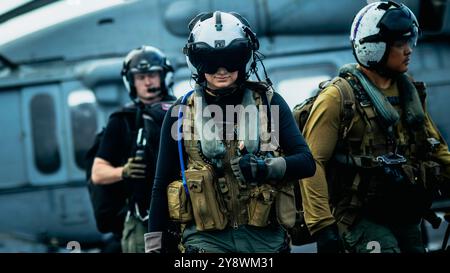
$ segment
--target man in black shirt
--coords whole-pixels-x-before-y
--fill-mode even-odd
[[[169,91],[173,83],[172,79],[173,69],[166,57],[160,50],[149,46],[143,46],[131,51],[125,59],[122,71],[122,76],[126,87],[133,102],[111,116],[92,167],[92,182],[97,185],[106,185],[116,183],[123,183],[127,198],[128,211],[125,219],[121,243],[123,252],[144,252],[144,234],[147,230],[148,220],[148,209],[158,150],[160,130],[164,116],[174,98]]]

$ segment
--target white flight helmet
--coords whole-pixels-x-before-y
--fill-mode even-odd
[[[212,74],[216,73],[219,67],[224,67],[230,72],[239,71],[238,80],[248,79],[251,69],[255,65],[253,53],[259,48],[259,43],[255,35],[252,31],[246,19],[234,12],[226,12],[216,11],[208,13],[200,13],[189,23],[190,35],[187,43],[183,49],[188,66],[192,73],[194,79],[198,82],[204,81],[204,73]]]
[[[407,40],[411,46],[415,46],[419,35],[419,24],[414,14],[409,8],[402,4],[398,4],[392,1],[384,1],[382,2],[375,2],[368,5],[361,9],[354,19],[351,29],[350,38],[353,48],[353,53],[358,63],[363,66],[370,69],[383,69],[382,66],[386,63],[389,52],[390,45],[394,42],[400,40]]]

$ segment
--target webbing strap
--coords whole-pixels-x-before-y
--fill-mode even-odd
[[[181,106],[185,105],[187,100],[191,95],[194,91],[195,90],[190,91],[184,95],[181,101],[181,105],[178,114],[178,118],[177,122],[178,130],[177,138],[178,146],[179,158],[182,177],[183,185],[184,188],[187,196],[189,197],[189,192],[186,180],[185,173],[185,167],[183,155],[182,142],[182,130],[183,132],[182,126],[183,110],[182,112],[183,107]]]

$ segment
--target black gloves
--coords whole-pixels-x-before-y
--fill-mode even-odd
[[[143,161],[142,157],[133,157],[128,159],[128,162],[124,165],[122,173],[122,178],[125,179],[144,179],[145,177],[145,173],[146,165]]]
[[[256,183],[263,180],[267,174],[267,168],[263,159],[259,158],[252,154],[246,154],[241,157],[234,158],[230,161],[232,170],[234,174],[237,179],[243,182]]]
[[[242,156],[235,158],[230,161],[233,172],[237,179],[243,182],[258,184],[262,183],[268,180],[278,180],[283,178],[286,170],[286,160],[282,157],[274,157],[268,158],[258,157],[252,154],[246,154]]]
[[[320,253],[343,253],[344,251],[343,245],[340,237],[338,231],[337,225],[333,224],[324,228],[321,230],[316,234],[315,235],[317,239],[317,252]]]

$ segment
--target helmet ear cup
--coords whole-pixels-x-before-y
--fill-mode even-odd
[[[136,97],[136,91],[134,85],[134,81],[133,76],[130,72],[130,63],[133,56],[137,53],[140,48],[139,48],[132,50],[126,57],[123,63],[123,66],[121,72],[122,80],[127,91],[128,91],[130,98],[134,100]]]
[[[166,93],[169,93],[169,90],[173,87],[174,83],[173,77],[174,75],[174,70],[172,66],[169,61],[170,60],[165,59],[164,63],[165,63],[164,69],[161,73],[161,80],[163,84],[164,82],[163,88],[165,89]]]

